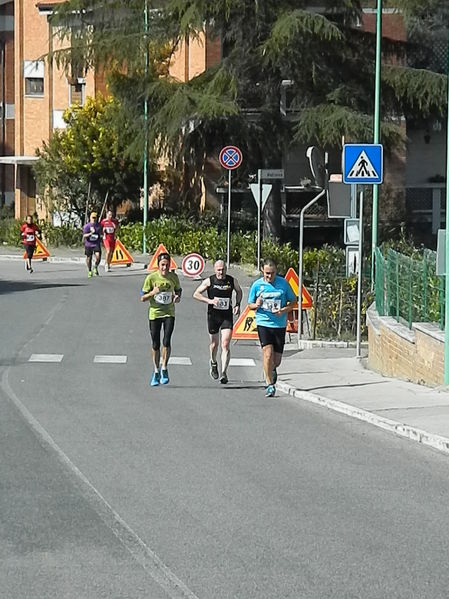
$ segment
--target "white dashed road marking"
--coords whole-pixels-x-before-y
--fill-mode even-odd
[[[96,355],[94,358],[94,363],[98,363],[119,364],[123,364],[127,363],[127,356],[125,355]]]
[[[191,359],[188,357],[170,357],[169,361],[169,365],[180,365],[191,366],[192,364]]]
[[[40,362],[57,363],[61,362],[64,356],[63,354],[32,354],[29,359],[29,362]]]
[[[230,361],[229,365],[232,366],[255,366],[256,364],[253,358],[231,358]]]

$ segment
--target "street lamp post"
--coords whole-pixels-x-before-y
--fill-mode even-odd
[[[446,224],[445,247],[445,332],[444,357],[444,385],[449,385],[449,276],[448,272],[449,258],[449,34],[448,36],[447,59],[446,70],[448,78],[447,95],[448,104],[447,119],[447,131],[446,144],[447,148],[446,157],[446,214],[445,218]]]
[[[145,80],[144,121],[144,145],[143,168],[143,225],[142,250],[143,254],[146,254],[146,228],[148,217],[148,106],[147,83],[149,64],[148,37],[148,30],[149,26],[148,17],[148,0],[145,0],[144,11],[144,33],[145,55]]]
[[[374,118],[374,137],[373,142],[378,145],[380,138],[380,99],[381,77],[381,57],[382,35],[382,0],[377,0],[376,29],[376,55],[375,78],[375,95]],[[379,186],[374,184],[373,189],[372,222],[372,241],[371,264],[371,284],[374,285],[374,269],[375,251],[378,241],[378,196]]]

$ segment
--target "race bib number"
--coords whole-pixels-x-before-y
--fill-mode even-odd
[[[262,304],[262,308],[267,311],[272,312],[276,312],[280,310],[281,308],[281,300],[279,299],[264,299]]]
[[[166,305],[171,304],[173,300],[173,297],[171,292],[160,292],[154,296],[155,301],[159,304]]]
[[[108,234],[113,234],[115,232],[115,228],[113,227],[105,227],[105,232]]]
[[[89,241],[97,241],[98,239],[98,234],[91,234],[89,239],[91,240]]]
[[[217,298],[218,300],[218,304],[213,306],[215,307],[214,308],[218,310],[229,310],[230,306],[230,298]]]
[[[26,241],[29,242],[34,242],[35,240],[35,235],[33,234],[26,234]]]

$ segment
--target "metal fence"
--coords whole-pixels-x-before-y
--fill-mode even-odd
[[[416,258],[404,255],[390,249],[384,254],[380,249],[376,247],[375,260],[375,291],[376,307],[379,315],[391,316],[411,328],[413,322],[437,322],[443,330],[444,326],[444,281],[442,277],[436,275],[436,253],[430,250],[425,250],[423,254]]]

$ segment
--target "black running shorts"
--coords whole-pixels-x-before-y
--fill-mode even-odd
[[[219,309],[214,311],[215,312],[209,311],[207,315],[208,330],[209,334],[214,335],[219,333],[220,329],[233,329],[233,317],[232,312],[220,313]]]
[[[36,248],[36,245],[31,245],[25,244],[24,246],[26,254],[28,259],[32,259],[33,257],[34,252]]]
[[[85,254],[87,257],[91,257],[94,253],[100,253],[101,255],[101,247],[99,246],[97,247],[90,248],[86,247],[85,248]]]
[[[285,341],[286,328],[278,328],[261,326],[257,326],[258,335],[262,347],[272,345],[275,353],[281,354],[283,353]]]

